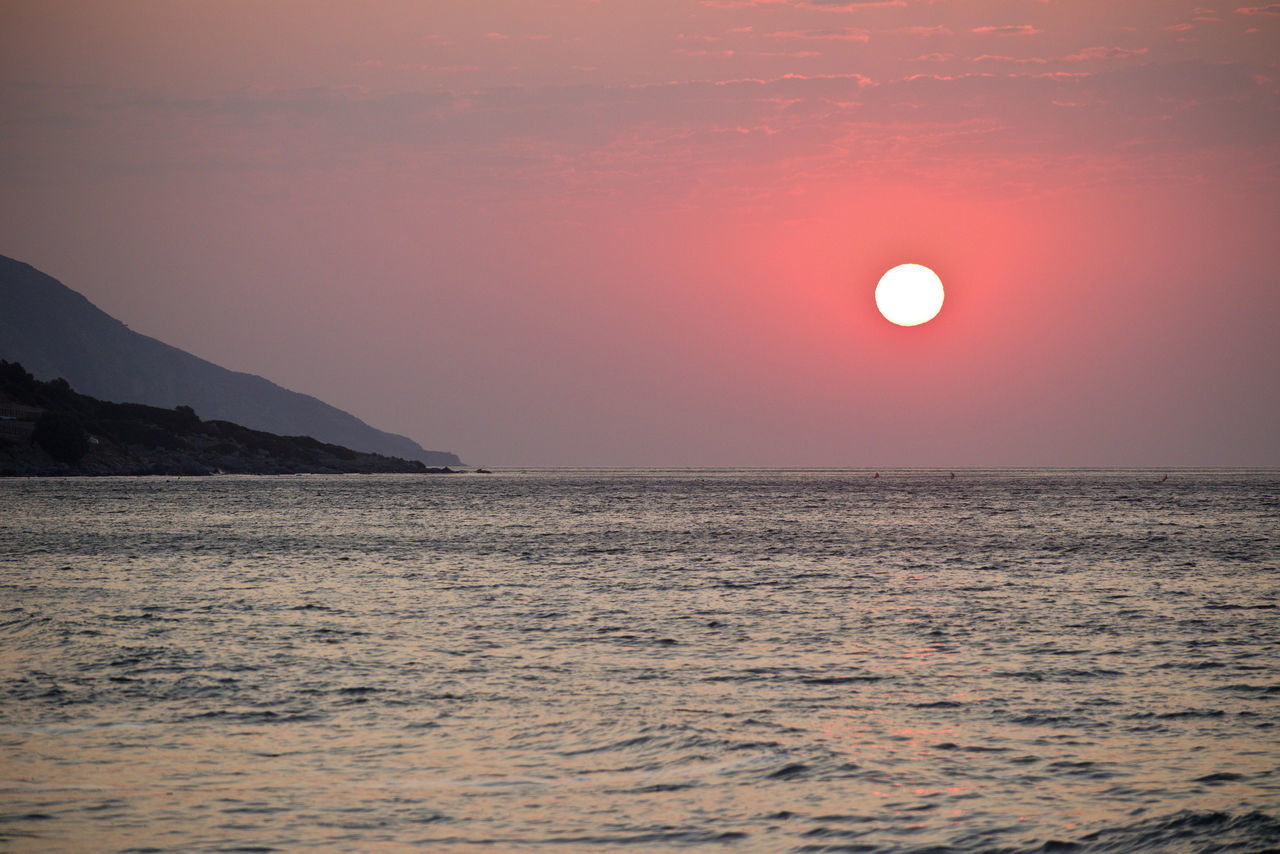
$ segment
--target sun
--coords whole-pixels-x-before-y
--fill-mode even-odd
[[[882,276],[875,290],[875,299],[877,307],[883,316],[893,323],[903,326],[916,326],[933,319],[940,311],[944,298],[944,290],[940,279],[930,268],[921,265],[909,263],[893,267]]]

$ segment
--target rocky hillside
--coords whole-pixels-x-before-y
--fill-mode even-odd
[[[357,451],[304,436],[281,436],[221,420],[202,420],[188,405],[169,409],[140,404],[107,402],[75,392],[65,380],[38,381],[19,364],[0,361],[0,475],[204,475],[218,473],[271,474],[308,473],[408,473],[449,472],[449,468],[429,468],[422,462]]]

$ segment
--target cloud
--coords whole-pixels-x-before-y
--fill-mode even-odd
[[[970,31],[977,34],[991,34],[1003,36],[1017,36],[1034,35],[1043,32],[1032,25],[1026,24],[1020,25],[986,26],[974,28]]]
[[[1242,7],[1235,10],[1236,14],[1249,15],[1271,15],[1280,16],[1280,3],[1275,3],[1264,6]]]
[[[398,69],[406,71],[446,74],[480,71],[482,67],[477,65],[438,65],[405,63],[397,66]]]
[[[728,59],[735,56],[736,52],[731,49],[714,50],[702,49],[692,49],[678,48],[672,50],[672,53],[690,57],[711,57],[723,59]]]
[[[772,6],[789,6],[795,8],[836,12],[847,12],[876,7],[902,7],[907,5],[905,0],[699,0],[703,6],[720,9],[733,9]]]
[[[971,62],[999,62],[1015,64],[1046,64],[1048,60],[1037,57],[1030,57],[1024,58],[999,55],[989,55],[985,54],[970,59]]]
[[[894,34],[901,34],[920,37],[927,37],[945,35],[952,35],[952,30],[945,26],[939,25],[935,26],[912,26],[895,29],[888,31]]]
[[[790,94],[802,94],[796,86],[816,86],[822,83],[822,96],[833,92],[828,86],[838,86],[841,93],[845,93],[850,85],[858,89],[877,85],[869,78],[858,73],[835,74],[804,74],[790,73],[778,77],[768,78],[743,78],[714,81],[696,81],[667,85],[676,87],[695,86],[729,87],[742,85],[784,87],[796,90]],[[817,94],[811,90],[808,94]]]
[[[780,31],[763,34],[768,38],[818,40],[854,41],[865,42],[869,41],[869,33],[866,29],[849,28],[825,29]]]
[[[581,193],[595,197],[635,189],[656,204],[676,203],[699,187],[764,187],[779,174],[801,172],[818,180],[854,180],[883,168],[903,175],[962,174],[969,164],[1007,162],[1009,175],[1028,176],[1053,164],[1102,159],[1141,176],[1155,158],[1195,157],[1202,151],[1264,152],[1279,137],[1280,95],[1258,82],[1248,66],[1203,62],[1131,65],[1111,71],[1038,73],[1047,66],[985,56],[982,73],[936,74],[877,80],[858,74],[792,74],[774,77],[714,77],[647,84],[588,82],[550,86],[452,87],[454,91],[382,92],[346,87],[237,92],[206,99],[172,99],[134,91],[43,88],[37,94],[0,84],[0,109],[17,131],[0,145],[0,185],[107,178],[124,175],[226,171],[283,174],[393,167],[468,198],[531,198],[540,193]]]
[[[821,9],[837,11],[847,11],[864,8],[879,7],[900,7],[906,5],[905,0],[788,0],[790,4],[804,8]]]
[[[1117,59],[1143,55],[1149,53],[1147,48],[1132,49],[1117,47],[1096,46],[1083,49],[1077,52],[1063,57],[1064,61],[1076,62],[1103,59]]]

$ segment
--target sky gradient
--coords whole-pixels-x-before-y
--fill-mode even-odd
[[[1203,6],[1177,0],[879,0],[522,0],[518,2],[0,2],[0,251],[52,274],[134,329],[219,363],[321,398],[384,428],[483,465],[1050,466],[1280,465],[1280,3]],[[932,266],[948,290],[942,314],[920,328],[893,327],[874,310],[873,288],[885,269],[908,261]]]

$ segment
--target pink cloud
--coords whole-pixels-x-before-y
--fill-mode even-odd
[[[869,41],[869,34],[867,30],[854,28],[843,28],[841,29],[811,30],[781,31],[769,33],[764,37],[773,38],[819,40],[853,41],[864,42]]]
[[[1273,15],[1280,16],[1280,3],[1273,3],[1265,6],[1245,7],[1238,8],[1234,11],[1238,14],[1249,15]]]
[[[1112,59],[1143,55],[1149,52],[1147,48],[1130,49],[1118,47],[1097,46],[1084,49],[1064,57],[1064,61],[1086,61],[1100,59]]]
[[[744,84],[772,85],[813,82],[854,83],[859,89],[875,85],[873,80],[863,75],[855,73],[847,74],[807,74],[789,73],[782,76],[768,79],[756,78],[742,78],[727,80],[715,81],[713,85],[718,87],[733,86]]]
[[[722,50],[690,49],[676,49],[671,52],[681,55],[692,57],[711,57],[725,59],[731,58],[735,55],[735,51],[731,49]]]
[[[941,35],[951,35],[952,31],[948,28],[941,25],[935,26],[912,26],[895,29],[890,31],[895,34],[901,34],[922,37],[927,37]]]
[[[907,5],[905,0],[700,0],[701,4],[710,8],[725,9],[750,8],[769,6],[790,6],[796,8],[836,12],[846,12],[869,8],[884,7],[902,7]]]
[[[398,69],[408,71],[451,74],[452,73],[479,71],[482,67],[474,65],[453,65],[449,66],[422,64],[400,64]]]
[[[988,26],[973,28],[971,32],[979,34],[990,34],[1006,36],[1013,36],[1034,35],[1043,32],[1032,25],[1027,24],[1019,25]]]
[[[988,55],[984,54],[970,59],[971,62],[984,62],[988,61],[1021,64],[1043,64],[1048,63],[1046,59],[1035,57],[1022,58],[998,55]]]

